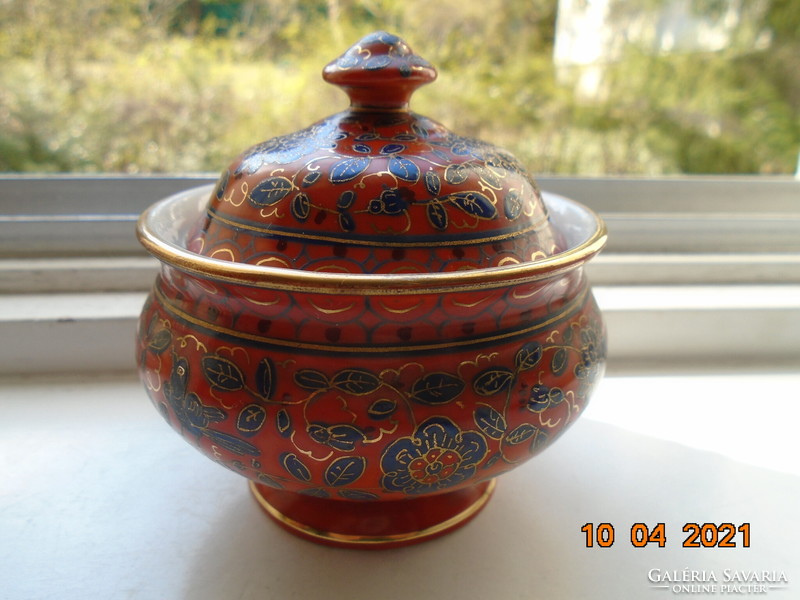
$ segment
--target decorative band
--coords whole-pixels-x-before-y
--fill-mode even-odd
[[[421,354],[450,350],[476,349],[526,337],[553,326],[571,317],[583,307],[589,293],[589,286],[585,285],[577,295],[563,306],[561,311],[531,322],[522,327],[497,331],[491,334],[443,341],[440,339],[426,343],[410,343],[399,345],[378,344],[368,345],[347,344],[340,342],[330,344],[292,339],[284,339],[235,330],[206,321],[188,313],[177,306],[167,298],[157,285],[154,292],[156,298],[164,309],[179,321],[201,329],[209,334],[229,341],[273,349],[328,354],[357,354],[364,355],[387,354],[404,354],[408,353]]]

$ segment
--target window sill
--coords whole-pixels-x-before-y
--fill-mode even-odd
[[[609,366],[611,373],[692,370],[791,370],[800,368],[800,180],[784,177],[699,177],[691,178],[539,178],[544,189],[580,200],[599,212],[609,227],[610,241],[606,250],[586,267],[610,327]],[[139,212],[156,200],[177,191],[212,182],[213,177],[48,177],[0,176],[0,336],[15,343],[0,347],[0,373],[127,371],[133,368],[133,334],[138,311],[159,267],[135,241],[134,224]]]
[[[0,559],[5,568],[4,589],[12,598],[185,598],[247,598],[330,597],[402,599],[420,596],[419,581],[426,581],[425,597],[499,598],[536,597],[613,599],[646,597],[653,589],[647,573],[652,569],[690,569],[723,577],[723,570],[785,571],[789,582],[780,589],[796,589],[800,565],[795,544],[800,535],[795,503],[800,494],[800,439],[794,432],[800,409],[785,391],[800,388],[800,374],[791,375],[606,377],[583,416],[553,448],[500,478],[496,493],[483,512],[468,526],[442,539],[387,554],[334,550],[299,540],[272,524],[249,495],[244,480],[202,456],[170,430],[134,378],[70,378],[0,379],[4,417],[0,422],[0,451],[6,460],[0,518],[4,538]],[[752,547],[728,549],[682,548],[685,522],[751,523]],[[666,524],[666,547],[634,548],[628,538],[635,521]],[[584,524],[612,523],[617,531],[614,548],[585,548]],[[754,418],[753,399],[766,399],[779,420]],[[440,576],[444,556],[448,576]]]

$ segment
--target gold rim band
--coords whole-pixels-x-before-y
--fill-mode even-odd
[[[395,544],[404,542],[421,541],[429,537],[435,536],[453,528],[476,515],[485,505],[490,498],[496,486],[496,479],[491,479],[482,494],[470,505],[459,513],[441,522],[421,530],[403,533],[381,536],[368,536],[345,534],[319,530],[299,522],[282,513],[269,503],[261,494],[255,482],[250,481],[249,485],[251,492],[261,507],[273,518],[291,530],[296,531],[305,537],[323,541],[333,542],[339,545],[370,546],[379,546],[383,544]]]
[[[387,274],[335,273],[273,267],[221,260],[194,253],[160,235],[155,225],[160,220],[172,219],[176,231],[189,223],[174,223],[174,219],[180,219],[188,204],[194,211],[190,216],[196,218],[204,208],[197,200],[205,200],[205,192],[210,190],[210,186],[203,186],[169,197],[153,205],[142,214],[137,224],[137,236],[141,244],[160,261],[182,271],[220,281],[242,284],[247,286],[290,291],[312,291],[336,294],[365,295],[386,295],[470,291],[525,284],[549,278],[579,266],[596,254],[606,245],[607,230],[601,218],[590,209],[566,198],[556,197],[558,202],[564,202],[581,211],[594,222],[594,230],[584,241],[569,250],[537,261],[490,268],[449,272]]]

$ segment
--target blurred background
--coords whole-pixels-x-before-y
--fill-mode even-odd
[[[796,0],[35,0],[0,0],[0,172],[181,173],[220,171],[243,149],[268,138],[295,130],[348,106],[344,93],[321,81],[320,69],[366,33],[379,28],[398,34],[439,69],[439,81],[416,92],[411,106],[462,134],[486,139],[513,151],[534,173],[583,175],[732,173],[791,174],[797,172],[800,143],[800,6]]]

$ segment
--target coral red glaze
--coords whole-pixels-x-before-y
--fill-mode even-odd
[[[406,110],[412,90],[434,79],[436,71],[395,36],[380,32],[367,37],[326,68],[323,76],[349,93],[352,107],[296,134],[270,140],[243,153],[223,175],[202,210],[197,209],[203,188],[165,199],[141,217],[139,238],[162,262],[162,269],[140,318],[137,352],[140,375],[154,404],[177,432],[210,458],[249,479],[254,496],[267,513],[289,531],[315,542],[355,548],[395,547],[434,538],[466,523],[487,503],[496,477],[545,449],[580,415],[604,369],[606,332],[582,267],[603,245],[603,224],[586,208],[566,199],[541,195],[534,182],[511,155],[488,144],[455,136],[441,125]]]

